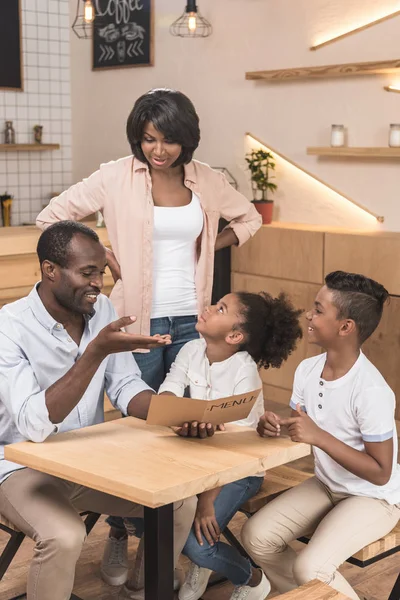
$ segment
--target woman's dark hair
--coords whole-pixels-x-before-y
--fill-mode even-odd
[[[245,333],[245,340],[240,349],[248,352],[259,367],[267,369],[271,367],[280,367],[296,347],[297,341],[302,338],[302,330],[299,322],[299,318],[303,311],[295,309],[285,293],[281,293],[276,299],[264,291],[257,294],[246,292],[235,292],[241,306],[240,310],[242,318],[238,327]]]
[[[169,89],[154,89],[140,97],[136,102],[128,118],[126,130],[128,139],[134,156],[143,162],[147,162],[141,147],[145,125],[148,121],[169,140],[182,146],[181,154],[173,166],[188,164],[192,159],[193,154],[199,144],[200,139],[199,118],[191,101],[181,92]]]
[[[37,254],[39,259],[40,265],[46,260],[53,262],[64,268],[68,267],[69,251],[69,245],[73,237],[79,234],[87,237],[95,242],[100,243],[99,238],[96,232],[82,223],[73,221],[64,220],[53,224],[43,231],[39,238],[37,246]]]
[[[350,319],[354,321],[357,327],[360,344],[364,343],[372,334],[380,322],[384,305],[389,296],[389,292],[379,283],[371,279],[360,274],[349,273],[341,271],[337,271],[329,273],[325,278],[326,287],[333,292],[333,302],[337,310],[337,319]]]

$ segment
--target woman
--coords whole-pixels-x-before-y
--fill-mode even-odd
[[[200,140],[199,119],[192,102],[180,92],[167,89],[155,89],[140,97],[136,102],[127,122],[127,135],[133,155],[102,165],[98,171],[53,199],[37,218],[37,224],[41,229],[56,221],[66,219],[79,220],[97,211],[102,211],[112,247],[108,252],[108,263],[116,284],[110,296],[119,315],[134,315],[138,320],[127,329],[132,332],[170,334],[173,342],[165,348],[134,354],[144,381],[157,391],[182,345],[198,336],[195,327],[198,314],[210,303],[213,279],[214,252],[225,247],[244,244],[261,226],[261,218],[251,203],[228,183],[225,176],[192,158]],[[116,577],[106,577],[108,582],[122,582],[128,570],[115,568]],[[218,235],[219,218],[227,219],[229,225]]]

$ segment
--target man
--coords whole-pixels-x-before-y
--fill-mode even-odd
[[[0,309],[0,513],[36,542],[28,580],[27,600],[68,600],[72,591],[75,569],[85,537],[85,528],[78,512],[89,511],[126,517],[142,515],[142,507],[129,502],[4,460],[4,445],[25,440],[41,442],[51,435],[99,423],[104,420],[104,387],[113,405],[126,415],[146,418],[152,392],[142,380],[131,351],[140,348],[151,348],[169,343],[169,337],[130,335],[120,329],[133,322],[133,317],[116,318],[116,314],[108,298],[100,293],[106,264],[105,250],[94,231],[79,223],[63,221],[50,226],[40,237],[37,248],[41,269],[41,280],[26,297]],[[190,499],[176,506],[174,529],[174,553],[176,562],[185,543],[194,518],[195,500]],[[127,583],[119,598],[141,598],[144,594],[133,591]]]

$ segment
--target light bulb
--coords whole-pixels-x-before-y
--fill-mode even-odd
[[[94,14],[94,10],[92,2],[92,0],[85,0],[84,13],[84,19],[86,23],[90,23],[93,22],[95,16]]]
[[[196,14],[194,13],[189,13],[188,26],[189,31],[193,33],[194,32],[195,32],[197,27],[197,23]]]

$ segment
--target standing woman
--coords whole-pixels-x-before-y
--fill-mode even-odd
[[[261,218],[251,203],[228,183],[224,175],[191,158],[200,141],[199,119],[192,102],[182,93],[168,89],[155,89],[140,97],[135,104],[127,122],[127,135],[133,155],[101,165],[98,171],[53,199],[37,218],[37,224],[41,229],[58,220],[79,220],[97,211],[102,211],[112,248],[107,251],[109,265],[115,284],[110,297],[119,315],[134,315],[137,321],[127,328],[132,333],[171,334],[172,344],[146,353],[134,353],[145,382],[157,391],[183,345],[198,336],[195,328],[197,317],[211,300],[215,251],[233,245],[242,245],[261,227]],[[127,572],[121,559],[121,570],[116,560],[115,569],[103,568],[103,575],[109,583],[123,583]],[[219,218],[227,220],[229,225],[218,235]],[[111,535],[117,539],[120,535],[114,527]],[[115,573],[108,577],[105,571]]]
[[[133,155],[101,165],[98,171],[53,199],[37,218],[37,224],[41,229],[61,219],[79,220],[97,211],[102,211],[113,251],[108,250],[108,263],[116,285],[110,296],[119,315],[134,315],[138,319],[129,328],[130,332],[171,334],[173,344],[145,353],[134,353],[145,383],[158,390],[183,344],[198,336],[195,329],[198,314],[210,303],[213,280],[214,252],[225,247],[244,244],[261,226],[261,218],[251,203],[228,183],[224,175],[191,158],[200,141],[199,119],[192,102],[182,93],[167,89],[156,89],[140,97],[136,102],[127,122],[127,135]],[[218,234],[218,223],[221,216],[230,222],[226,229]]]

